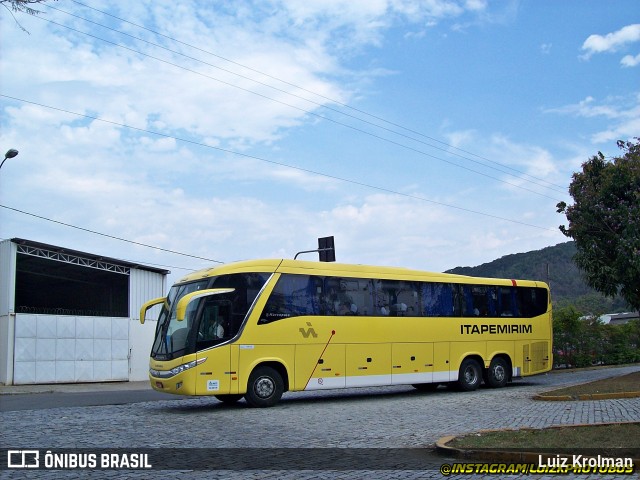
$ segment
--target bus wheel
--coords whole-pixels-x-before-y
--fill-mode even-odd
[[[490,387],[494,388],[498,388],[503,387],[507,384],[508,378],[508,365],[506,361],[501,357],[495,357],[491,362],[487,374],[487,382]]]
[[[463,361],[460,368],[458,380],[456,385],[459,390],[464,391],[472,391],[477,389],[480,385],[482,378],[482,369],[478,362],[474,359],[468,358]]]
[[[228,405],[234,404],[244,396],[241,394],[226,394],[224,395],[215,395],[215,398],[224,403]]]
[[[250,374],[247,391],[245,397],[246,401],[253,407],[269,407],[274,405],[278,402],[282,395],[284,390],[284,383],[280,374],[272,368],[267,366],[259,366]]]

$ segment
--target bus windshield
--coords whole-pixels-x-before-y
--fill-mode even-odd
[[[183,322],[178,322],[176,318],[176,307],[178,302],[183,296],[196,291],[206,289],[210,279],[206,279],[201,281],[179,285],[175,285],[171,288],[159,317],[155,338],[151,354],[153,358],[173,358],[175,353],[184,349],[187,338],[187,333],[188,321],[191,320],[193,303],[190,306]]]
[[[237,335],[251,306],[270,275],[266,273],[242,273],[212,277],[192,282],[175,285],[171,288],[160,314],[150,357],[159,360],[169,360],[228,341]],[[187,294],[210,288],[233,288],[233,292],[204,297],[189,303],[184,320],[178,321],[176,317],[176,308],[179,300]]]

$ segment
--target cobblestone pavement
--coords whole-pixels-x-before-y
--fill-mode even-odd
[[[233,406],[226,406],[211,397],[148,402],[125,405],[65,408],[8,412],[1,413],[0,446],[13,449],[70,449],[213,448],[402,448],[431,447],[440,437],[490,429],[540,428],[556,425],[640,421],[640,398],[587,401],[561,401],[547,402],[531,400],[534,394],[560,387],[640,370],[640,365],[618,368],[555,373],[526,378],[502,389],[485,389],[464,393],[441,388],[437,392],[421,393],[408,386],[356,389],[335,391],[287,393],[276,407],[267,409],[251,409],[242,401]],[[424,471],[401,470],[359,471],[230,471],[201,471],[194,469],[179,472],[118,470],[84,471],[0,471],[0,478],[82,478],[90,474],[92,478],[160,478],[178,476],[185,479],[215,478],[234,479],[378,478],[383,479],[444,478],[439,471],[439,464],[457,461],[428,452],[435,468]],[[473,475],[466,478],[499,478],[499,476]],[[537,479],[558,478],[553,476],[530,476]],[[603,476],[579,476],[584,479],[599,478]]]

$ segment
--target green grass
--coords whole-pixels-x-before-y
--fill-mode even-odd
[[[547,450],[560,450],[568,448],[579,450],[597,448],[601,454],[615,454],[617,449],[632,450],[638,450],[638,439],[640,439],[640,423],[624,423],[620,424],[575,426],[540,429],[529,429],[483,432],[471,434],[456,438],[446,445],[451,447],[469,449],[542,451]]]
[[[569,396],[573,398],[577,398],[581,395],[606,394],[615,394],[629,392],[640,392],[640,372],[633,373],[617,377],[608,378],[597,381],[584,384],[567,387],[539,394],[540,397],[551,396]]]

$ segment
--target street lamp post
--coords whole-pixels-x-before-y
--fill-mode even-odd
[[[14,149],[9,149],[5,154],[3,161],[0,164],[0,169],[1,169],[7,159],[16,157],[18,154],[19,153],[18,150]]]

